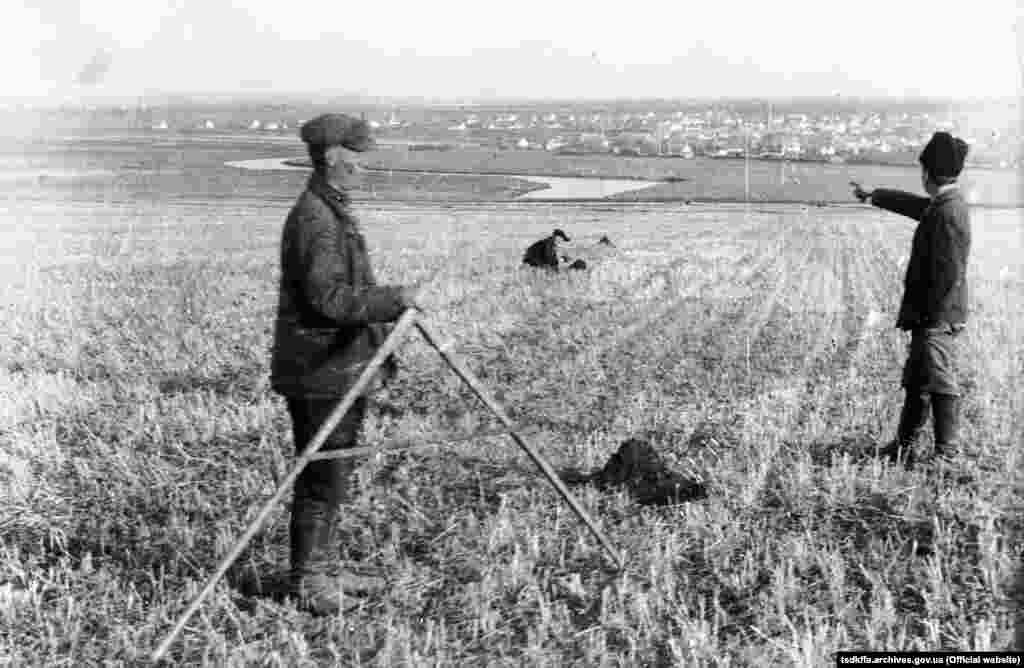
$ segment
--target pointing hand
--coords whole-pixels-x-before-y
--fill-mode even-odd
[[[872,191],[868,191],[863,189],[859,182],[854,181],[850,181],[850,185],[854,187],[853,193],[856,198],[862,203],[863,203],[872,196]]]

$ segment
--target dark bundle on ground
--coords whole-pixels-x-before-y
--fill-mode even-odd
[[[567,268],[571,270],[583,270],[587,268],[587,265],[585,261],[581,259],[577,259],[570,263]]]
[[[588,474],[570,470],[560,475],[567,484],[592,484],[605,491],[624,487],[640,505],[667,505],[705,498],[707,494],[705,484],[670,470],[655,449],[647,441],[631,438],[624,442],[601,469]]]
[[[603,235],[598,242],[599,245],[604,245],[614,247],[614,245],[608,237],[607,235]]]

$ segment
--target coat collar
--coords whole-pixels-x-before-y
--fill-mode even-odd
[[[324,178],[320,174],[314,173],[308,181],[307,188],[330,204],[343,209],[348,207],[350,199],[347,193],[334,187]]]
[[[961,198],[961,192],[959,187],[956,183],[951,185],[944,187],[937,192],[932,198],[931,206],[937,206],[948,201]]]

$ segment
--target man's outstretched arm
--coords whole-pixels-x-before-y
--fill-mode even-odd
[[[919,221],[931,199],[900,190],[879,188],[872,190],[865,190],[858,182],[850,182],[854,189],[854,195],[861,203],[868,201],[873,205],[913,219]]]

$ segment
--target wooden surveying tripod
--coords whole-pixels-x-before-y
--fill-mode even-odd
[[[155,663],[162,658],[191,617],[260,529],[275,506],[293,485],[298,476],[308,463],[316,459],[352,457],[379,450],[375,448],[364,448],[318,453],[329,434],[334,430],[348,411],[374,378],[384,360],[396,350],[407,333],[415,327],[425,339],[442,357],[452,370],[502,423],[513,440],[537,466],[581,521],[585,524],[614,562],[618,570],[623,568],[621,557],[574,497],[546,460],[521,437],[510,419],[471,372],[452,352],[450,344],[442,343],[438,336],[421,320],[416,309],[407,309],[353,386],[335,407],[308,445],[298,456],[291,471],[280,482],[276,490],[225,556],[186,610],[180,615],[173,628],[153,653],[152,659]]]

